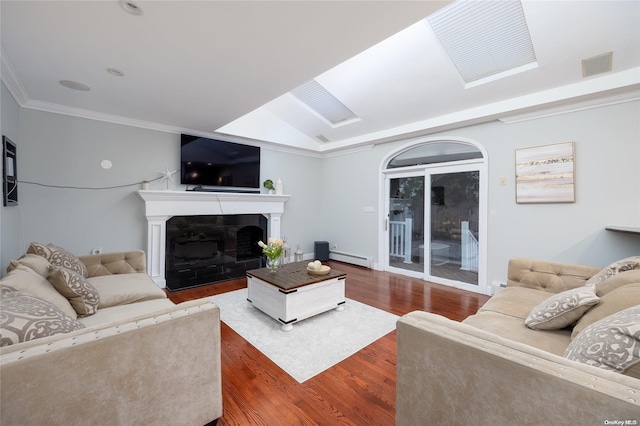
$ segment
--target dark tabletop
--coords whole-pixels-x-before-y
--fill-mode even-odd
[[[276,272],[272,272],[267,268],[253,269],[246,272],[248,276],[255,277],[284,290],[288,290],[323,281],[337,277],[346,277],[346,273],[331,269],[327,275],[313,275],[307,272],[308,261],[289,263],[277,268]]]

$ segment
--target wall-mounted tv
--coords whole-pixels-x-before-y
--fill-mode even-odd
[[[182,134],[181,139],[181,183],[187,185],[216,187],[214,190],[232,189],[258,192],[260,187],[260,147]]]

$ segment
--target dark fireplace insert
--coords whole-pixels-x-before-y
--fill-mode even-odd
[[[172,291],[244,277],[247,270],[263,267],[265,262],[262,250],[256,243],[261,240],[266,241],[267,235],[267,220],[262,214],[248,215],[237,215],[175,216],[167,221],[166,250],[166,274],[167,288]]]

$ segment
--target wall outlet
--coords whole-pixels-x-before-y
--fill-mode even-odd
[[[102,249],[100,248],[95,248],[91,250],[91,254],[100,254],[102,253]]]
[[[332,249],[336,249],[338,248],[337,243],[334,243],[331,247]]]

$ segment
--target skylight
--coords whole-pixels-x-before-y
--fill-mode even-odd
[[[517,0],[503,1],[467,1],[459,0],[428,17],[427,22],[464,81],[467,88],[492,81],[537,67],[536,57],[521,3]]]
[[[310,80],[290,92],[322,119],[326,121],[333,127],[337,127],[351,123],[360,120],[353,112],[321,85],[315,80]]]

